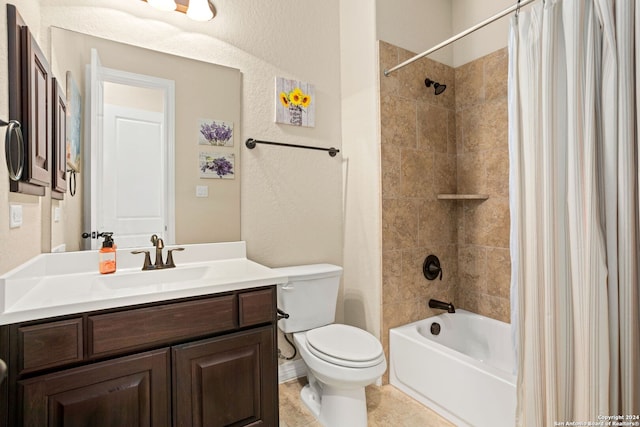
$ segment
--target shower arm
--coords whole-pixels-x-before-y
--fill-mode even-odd
[[[465,30],[456,35],[425,51],[387,70],[384,70],[383,74],[387,77],[393,72],[422,58],[441,49],[442,48],[464,37],[489,24],[515,11],[517,11],[522,7],[536,0],[522,0],[504,10]]]

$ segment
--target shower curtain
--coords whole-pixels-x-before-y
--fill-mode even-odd
[[[512,285],[512,315],[518,363],[518,426],[553,426],[555,422],[597,422],[610,415],[640,415],[640,326],[639,257],[638,136],[640,89],[636,85],[640,54],[640,5],[634,0],[549,0],[534,3],[528,11],[521,11],[512,18],[509,38],[509,116]]]

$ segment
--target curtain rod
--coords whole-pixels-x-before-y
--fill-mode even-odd
[[[522,0],[504,10],[469,28],[431,48],[387,70],[384,70],[384,75],[388,76],[393,72],[446,46],[464,37],[489,24],[505,16],[536,0]]]

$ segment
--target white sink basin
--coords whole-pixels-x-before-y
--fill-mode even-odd
[[[114,274],[102,275],[97,272],[98,254],[94,251],[39,255],[16,269],[0,277],[0,325],[48,317],[170,299],[224,292],[259,286],[282,283],[288,279],[276,271],[247,259],[245,242],[233,242],[195,245],[182,245],[186,250],[173,254],[177,267],[169,269],[141,271],[142,257],[130,254],[130,250],[118,250],[117,255],[118,270]]]

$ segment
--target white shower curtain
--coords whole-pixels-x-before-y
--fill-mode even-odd
[[[563,421],[595,422],[603,416],[640,414],[640,324],[639,259],[638,135],[640,95],[636,82],[640,67],[640,6],[636,0],[545,0],[512,18],[509,45],[509,96],[512,288],[512,314],[518,362],[518,426],[550,426]]]

